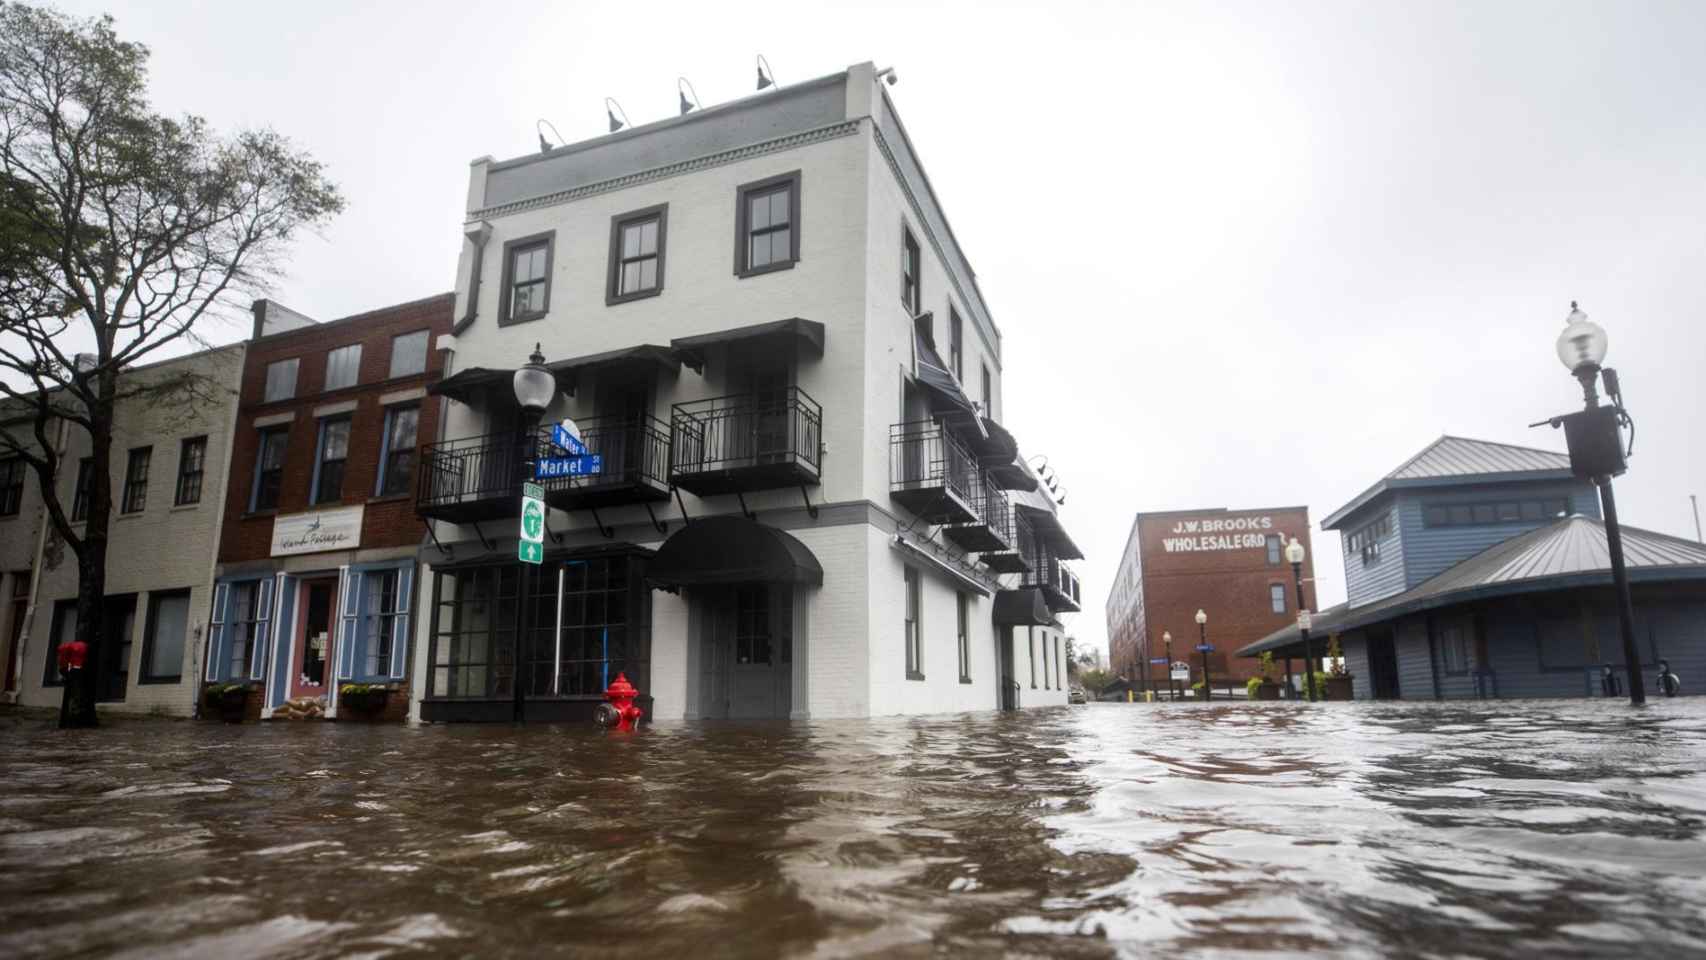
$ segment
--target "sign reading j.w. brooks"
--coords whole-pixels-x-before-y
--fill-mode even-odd
[[[271,548],[271,555],[276,556],[355,548],[359,546],[364,507],[357,505],[341,508],[278,516],[274,518]]]
[[[1171,532],[1180,536],[1163,538],[1162,543],[1166,553],[1232,550],[1265,547],[1268,533],[1274,529],[1272,516],[1247,516],[1245,517],[1184,520],[1177,522]]]

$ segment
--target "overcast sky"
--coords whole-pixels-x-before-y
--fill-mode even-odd
[[[324,320],[452,288],[469,159],[535,150],[535,119],[545,117],[571,142],[604,133],[603,96],[615,96],[637,124],[674,115],[676,76],[687,75],[707,105],[750,93],[759,51],[789,84],[870,60],[899,70],[893,95],[1005,336],[1005,417],[1027,452],[1047,454],[1069,491],[1065,519],[1084,550],[1085,610],[1070,627],[1085,642],[1105,645],[1102,606],[1134,511],[1308,504],[1316,521],[1444,432],[1563,450],[1563,436],[1525,424],[1572,408],[1580,395],[1552,350],[1572,297],[1605,327],[1639,429],[1631,471],[1618,485],[1624,522],[1692,538],[1689,493],[1706,494],[1706,95],[1706,3],[1599,3],[897,4],[224,3],[77,3],[63,10],[115,14],[121,35],[150,45],[156,106],[202,114],[220,129],[270,124],[325,161],[350,203],[325,236],[301,243],[275,299]],[[1315,532],[1322,603],[1344,598],[1338,537]]]

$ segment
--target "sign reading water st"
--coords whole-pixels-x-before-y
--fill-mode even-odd
[[[538,483],[523,483],[518,546],[518,557],[521,561],[534,564],[542,564],[545,511],[543,488]]]

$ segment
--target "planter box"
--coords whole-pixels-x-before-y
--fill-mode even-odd
[[[246,717],[250,690],[247,687],[215,695],[204,697],[204,706],[222,722],[234,724],[242,723]]]
[[[1279,699],[1280,695],[1280,688],[1278,684],[1267,683],[1259,685],[1255,688],[1255,694],[1254,699],[1260,701],[1274,701]]]
[[[374,721],[380,717],[389,699],[391,691],[386,690],[358,693],[340,694],[338,702],[338,713],[340,718],[367,721]]]
[[[1348,701],[1354,699],[1353,690],[1354,677],[1328,677],[1323,680],[1324,699],[1328,701]]]

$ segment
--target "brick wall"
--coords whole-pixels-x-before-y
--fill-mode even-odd
[[[1139,515],[1138,533],[1150,658],[1163,656],[1162,635],[1165,630],[1173,634],[1172,658],[1191,662],[1194,681],[1200,678],[1202,655],[1194,650],[1200,634],[1193,617],[1199,608],[1208,613],[1207,636],[1216,650],[1209,655],[1209,666],[1218,688],[1223,680],[1239,683],[1257,673],[1257,660],[1233,657],[1236,650],[1294,621],[1297,613],[1293,575],[1289,563],[1268,564],[1265,544],[1220,549],[1221,538],[1283,536],[1282,545],[1295,535],[1310,553],[1303,566],[1305,598],[1313,610],[1316,605],[1307,508],[1185,511]],[[1273,613],[1270,597],[1270,584],[1283,584],[1287,607],[1284,613]],[[1166,685],[1165,667],[1151,665],[1151,678]]]
[[[413,492],[389,497],[375,497],[387,398],[421,391],[440,377],[441,356],[434,346],[438,335],[449,331],[453,296],[445,294],[252,341],[245,364],[219,560],[226,563],[262,559],[270,554],[273,515],[309,510],[321,412],[353,402],[349,451],[341,500],[320,507],[365,504],[361,548],[414,546],[421,537],[414,511]],[[260,433],[256,420],[292,415],[278,510],[248,514]],[[393,337],[424,329],[429,331],[425,373],[388,379]],[[356,342],[363,345],[357,384],[331,393],[323,390],[328,352]],[[263,404],[267,366],[273,361],[300,358],[295,398]],[[435,436],[439,404],[435,398],[422,396],[418,403],[417,452]]]

